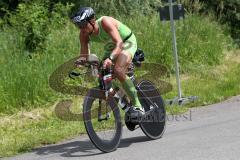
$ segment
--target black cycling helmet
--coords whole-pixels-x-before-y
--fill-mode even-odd
[[[86,26],[89,21],[93,18],[95,17],[95,13],[93,9],[90,7],[81,7],[78,11],[78,12],[74,14],[71,18],[71,19],[75,25],[79,26],[80,27]]]

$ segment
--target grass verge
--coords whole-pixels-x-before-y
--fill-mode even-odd
[[[182,84],[182,88],[184,96],[194,95],[200,97],[196,103],[192,103],[186,106],[187,108],[196,106],[213,104],[214,103],[225,100],[226,98],[240,94],[240,83],[239,85],[240,77],[238,76],[240,73],[239,67],[240,67],[240,50],[236,51],[233,51],[227,54],[224,58],[223,63],[217,66],[213,67],[199,67],[199,69],[186,74],[181,75]],[[170,83],[174,86],[174,90],[163,97],[168,98],[173,97],[177,95],[176,84],[175,78],[173,76]]]

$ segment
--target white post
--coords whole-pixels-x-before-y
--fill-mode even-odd
[[[173,43],[173,52],[175,60],[175,66],[176,78],[178,89],[178,99],[180,100],[182,98],[182,94],[180,81],[179,70],[178,56],[177,49],[177,44],[176,40],[175,25],[173,15],[173,5],[172,0],[169,0],[169,10],[170,14],[171,28],[173,39],[172,37]]]

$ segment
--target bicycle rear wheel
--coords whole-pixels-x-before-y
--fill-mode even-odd
[[[137,84],[137,86],[139,99],[141,103],[144,108],[145,112],[147,112],[146,114],[140,123],[140,126],[145,135],[151,139],[156,139],[161,138],[165,130],[166,116],[166,112],[164,104],[164,102],[157,89],[150,81],[144,80]]]
[[[111,96],[107,101],[105,100],[104,91],[97,88],[92,88],[94,89],[90,89],[85,98],[83,106],[83,115],[85,127],[88,135],[93,144],[100,150],[104,152],[110,152],[116,150],[120,142],[121,137],[122,133],[122,127],[120,113],[119,109],[115,101]],[[105,120],[99,121],[99,117],[104,119],[105,117]]]

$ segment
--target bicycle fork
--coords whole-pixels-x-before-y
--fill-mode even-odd
[[[105,109],[106,113],[105,111],[106,115],[105,118],[102,114],[102,100],[99,100],[98,114],[98,121],[101,122],[101,121],[110,119],[110,111],[109,113],[108,108],[109,107],[105,106],[106,107],[106,111]]]

